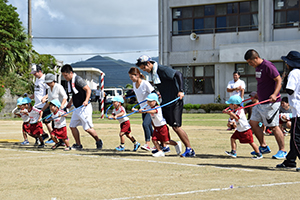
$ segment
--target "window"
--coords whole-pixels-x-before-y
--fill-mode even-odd
[[[274,0],[274,28],[282,28],[295,27],[299,27],[299,15],[300,7],[299,0]]]
[[[210,5],[195,6],[191,7],[177,8],[173,8],[173,35],[187,35],[193,32],[198,34],[211,33],[230,32],[241,31],[258,30],[258,1],[256,0],[241,2]]]
[[[215,86],[214,85],[214,66],[212,65],[203,65],[201,66],[197,66],[177,67],[173,67],[174,69],[179,71],[183,74],[184,78],[185,88],[185,93],[190,94],[214,94],[214,90]]]

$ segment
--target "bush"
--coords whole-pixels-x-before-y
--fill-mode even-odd
[[[185,109],[189,111],[189,110],[193,109],[193,104],[189,103],[187,104],[186,104],[182,107]]]
[[[5,93],[5,89],[4,84],[0,83],[0,113],[5,105],[4,100],[3,102],[2,97]]]
[[[221,111],[228,107],[228,105],[226,104],[213,103],[205,104],[194,104],[188,103],[183,106],[185,110],[186,109],[188,111],[192,109],[198,110],[199,109],[203,109],[206,113],[210,113],[212,111]]]

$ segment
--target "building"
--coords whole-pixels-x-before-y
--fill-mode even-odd
[[[228,82],[233,79],[232,74],[237,69],[241,74],[241,79],[245,81],[246,85],[245,93],[249,93],[256,90],[255,70],[245,62],[244,57],[245,52],[249,49],[256,49],[262,58],[272,61],[281,74],[284,70],[284,64],[281,59],[281,55],[285,55],[291,50],[295,50],[300,51],[300,29],[299,22],[300,0],[187,0],[163,0],[159,2],[159,53],[160,63],[164,65],[171,66],[175,69],[181,71],[184,76],[186,89],[185,103],[199,104],[216,102],[219,94],[222,101],[229,98],[226,88]]]

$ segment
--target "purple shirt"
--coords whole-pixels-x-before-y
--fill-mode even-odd
[[[269,99],[269,98],[273,93],[276,87],[276,83],[273,79],[280,75],[278,71],[274,65],[270,61],[264,60],[263,61],[260,65],[256,67],[256,71],[257,89],[257,93],[259,101],[263,101]],[[280,102],[281,100],[281,98],[277,98],[276,102]]]

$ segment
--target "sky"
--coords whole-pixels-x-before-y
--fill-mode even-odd
[[[145,54],[154,57],[158,57],[158,0],[31,0],[33,47],[39,54],[51,54],[58,60],[63,61],[64,64],[71,64],[79,61],[83,61],[96,55],[108,56],[117,60],[120,59],[131,63],[135,63],[137,58],[141,55]],[[25,29],[28,31],[28,1],[24,0],[8,0],[8,4],[12,4],[16,8]],[[102,37],[106,39],[57,39],[57,37]],[[56,39],[39,39],[39,37],[56,37]]]

